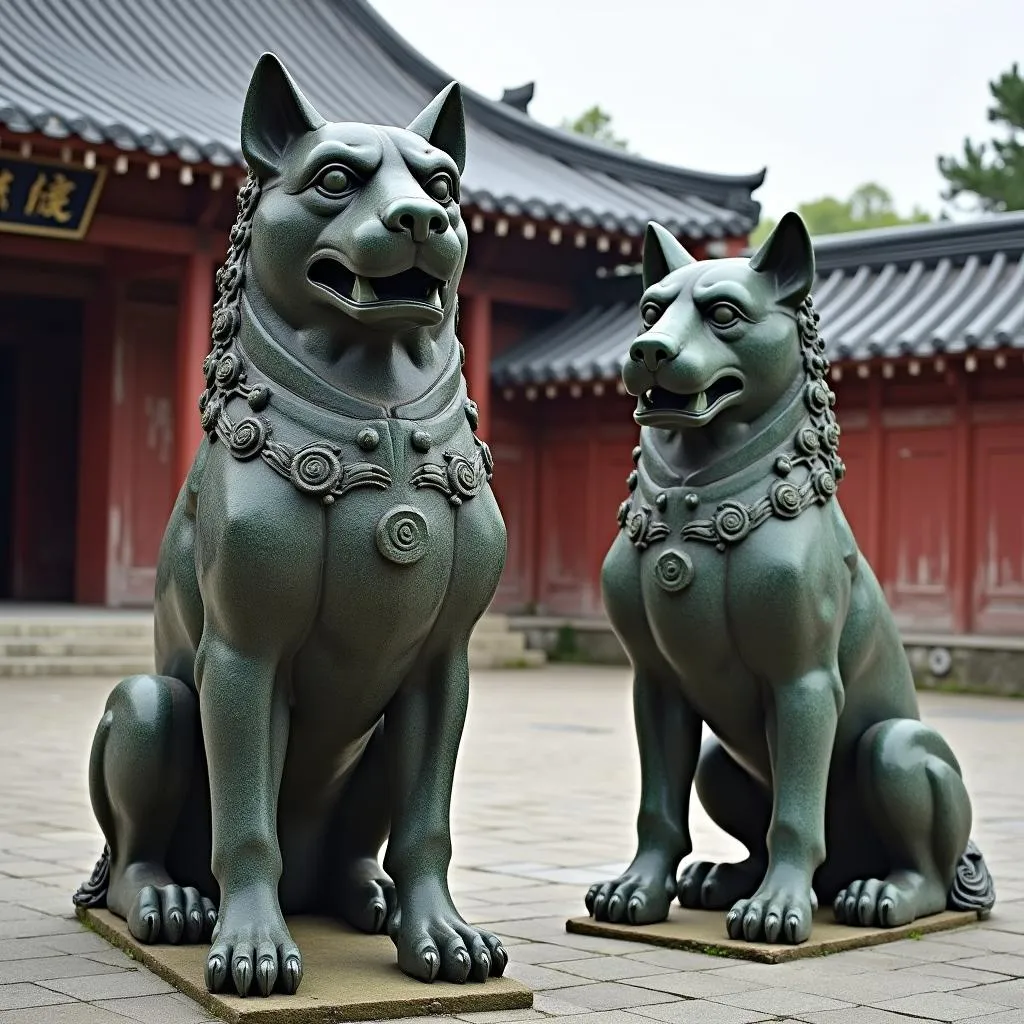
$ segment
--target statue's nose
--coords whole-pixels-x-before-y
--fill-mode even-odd
[[[407,233],[417,242],[425,242],[432,234],[444,234],[449,222],[446,213],[440,205],[425,197],[401,197],[391,202],[385,211],[382,220],[390,231]]]
[[[629,354],[632,360],[645,366],[651,373],[655,372],[662,363],[670,361],[678,354],[678,350],[667,337],[659,335],[644,334],[635,340],[631,346]]]

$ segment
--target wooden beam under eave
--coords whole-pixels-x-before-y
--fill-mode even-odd
[[[486,294],[494,302],[525,306],[532,308],[565,311],[573,308],[578,303],[572,289],[557,285],[496,275],[488,275],[466,272],[459,283],[459,293],[466,296]]]
[[[201,250],[202,232],[193,226],[102,214],[97,214],[90,227],[87,238],[90,243],[110,247],[157,253],[187,255]]]
[[[8,232],[0,232],[0,259],[9,259],[21,262],[32,262],[50,264],[68,264],[92,266],[100,266],[104,263],[105,255],[103,248],[86,242],[27,236]]]

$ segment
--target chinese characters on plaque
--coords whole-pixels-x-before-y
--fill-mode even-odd
[[[0,153],[0,231],[76,239],[81,239],[86,233],[103,185],[105,168],[90,169],[43,160],[29,161]]]

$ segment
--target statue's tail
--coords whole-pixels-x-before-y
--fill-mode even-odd
[[[94,812],[105,836],[114,835],[112,812],[107,798],[104,777],[104,754],[112,720],[112,714],[108,707],[101,719],[93,742],[88,769],[90,795],[93,801]],[[109,842],[104,845],[102,853],[89,878],[79,888],[72,898],[75,907],[96,908],[105,908],[109,882],[111,859],[111,851]]]
[[[949,910],[960,911],[974,911],[982,918],[987,917],[996,901],[996,895],[993,881],[980,850],[972,839],[968,844],[957,866],[954,879],[947,898],[947,906]]]
[[[75,906],[89,908],[105,908],[109,883],[110,865],[110,847],[106,845],[90,876],[79,888],[73,896],[73,902]]]

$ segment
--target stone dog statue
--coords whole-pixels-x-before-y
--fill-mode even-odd
[[[468,638],[497,587],[506,552],[506,530],[488,484],[493,463],[487,446],[475,436],[477,408],[467,397],[456,333],[456,292],[468,248],[458,201],[466,148],[461,92],[453,82],[406,129],[324,121],[274,56],[265,53],[255,68],[244,106],[241,144],[250,169],[218,286],[201,412],[204,440],[171,515],[161,550],[156,593],[156,675],[127,678],[112,692],[96,734],[90,765],[90,796],[109,848],[75,902],[108,905],[142,942],[199,943],[213,937],[205,971],[209,990],[295,992],[303,964],[283,914],[335,914],[364,932],[390,931],[403,972],[423,980],[478,981],[502,974],[508,958],[497,937],[467,925],[454,906],[447,883],[453,774],[468,703]],[[376,858],[387,839],[386,874]]]
[[[799,943],[809,938],[816,897],[832,903],[839,923],[894,927],[950,908],[988,911],[995,898],[982,857],[969,838],[973,814],[957,761],[941,735],[921,723],[910,669],[878,581],[860,553],[835,495],[843,472],[825,355],[809,293],[814,275],[813,249],[801,218],[789,213],[753,258],[696,261],[657,223],[648,227],[643,263],[642,332],[632,344],[622,375],[642,431],[619,520],[621,530],[603,565],[603,588],[608,614],[634,666],[634,706],[642,779],[636,858],[621,877],[592,886],[585,901],[596,919],[641,924],[664,920],[675,895],[684,907],[728,910],[727,931],[736,940]],[[692,851],[687,824],[691,782],[709,816],[750,851],[742,863],[690,863],[676,880],[680,860]],[[715,734],[701,748],[702,722]]]

